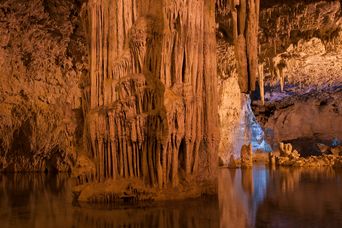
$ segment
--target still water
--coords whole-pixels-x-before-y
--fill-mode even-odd
[[[65,175],[26,174],[0,175],[0,227],[60,227],[64,228],[71,227],[231,227],[235,228],[244,227],[342,227],[342,170],[328,169],[272,169],[261,167],[255,167],[250,170],[239,170],[220,169],[219,174],[218,199],[214,198],[168,203],[162,203],[117,209],[100,206],[80,205],[72,202],[69,177]]]

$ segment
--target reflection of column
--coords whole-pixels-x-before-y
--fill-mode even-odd
[[[232,180],[232,175],[231,174],[232,170],[226,169],[221,169],[219,173],[218,184],[218,196],[219,200],[220,218],[220,228],[229,227],[247,227],[248,222],[247,221],[247,215],[245,210],[241,201],[241,195],[237,192]]]
[[[251,197],[254,191],[253,178],[253,169],[242,169],[241,171],[242,175],[241,182],[243,190]]]

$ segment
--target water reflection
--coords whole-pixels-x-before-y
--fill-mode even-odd
[[[236,170],[222,169],[220,172],[219,187],[220,227],[342,227],[342,170],[329,168],[309,169],[287,169],[283,168],[275,169],[269,169],[256,167],[252,170]]]
[[[137,205],[135,208],[129,207],[118,209],[107,207],[103,205],[98,205],[92,206],[85,204],[80,205],[73,203],[70,189],[70,182],[67,175],[59,175],[51,176],[36,174],[17,174],[13,175],[0,175],[0,227],[97,227],[185,227],[218,227],[219,223],[218,204],[217,197],[209,197],[205,199],[197,200],[190,200],[178,202],[165,202],[155,203],[148,205]]]
[[[62,175],[26,174],[13,174],[11,175],[0,175],[0,215],[1,227],[51,227],[52,223],[56,227],[61,227],[64,223],[72,221],[67,216],[70,211],[65,205],[70,202],[71,197],[67,187],[68,183],[68,175]],[[58,218],[63,217],[63,220]]]
[[[263,167],[256,167],[253,169],[221,169],[219,176],[219,198],[220,220],[220,227],[254,227],[255,221],[257,207],[264,198],[266,193],[266,187],[268,176],[267,170]]]
[[[320,168],[318,169],[281,169],[270,172],[270,178],[267,187],[266,197],[258,208],[256,220],[256,227],[342,227],[342,171],[338,169],[326,168]]]
[[[223,168],[219,172],[218,199],[214,198],[176,202],[155,203],[151,205],[140,205],[118,209],[103,206],[77,205],[72,203],[69,179],[67,175],[54,175],[56,176],[33,174],[0,175],[0,227],[138,227],[248,227],[342,227],[342,171],[333,169],[270,169],[262,167],[255,167],[252,169],[232,170]]]
[[[105,210],[90,208],[84,208],[75,209],[74,214],[73,213],[75,227],[153,227],[218,227],[219,219],[217,207],[217,200],[194,200],[182,202],[164,203],[145,208],[141,208],[114,210]]]

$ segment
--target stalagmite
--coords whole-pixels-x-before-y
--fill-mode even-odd
[[[247,168],[252,166],[253,164],[253,156],[252,145],[250,144],[248,145],[244,145],[242,146],[240,155],[241,157],[241,167],[243,168]]]
[[[88,155],[95,163],[97,180],[100,182],[109,178],[140,179],[148,186],[153,187],[166,188],[179,185],[185,180],[189,183],[205,180],[214,183],[216,179],[217,156],[215,150],[218,141],[217,124],[215,28],[215,0],[166,1],[152,0],[147,1],[137,0],[121,1],[99,0],[101,1],[89,0],[84,9],[85,23],[88,33],[90,64],[90,109],[86,114],[86,129],[92,129],[84,136],[94,145],[88,149]]]

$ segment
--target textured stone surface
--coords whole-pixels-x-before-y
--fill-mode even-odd
[[[240,121],[242,117],[243,113],[242,108],[242,99],[237,79],[237,75],[236,77],[231,77],[225,80],[222,80],[222,84],[220,84],[220,99],[219,106],[220,128],[220,136],[219,151],[219,155],[225,165],[227,163],[230,156],[235,154],[236,150],[239,151],[237,139],[240,132]]]
[[[102,1],[89,1],[85,7],[83,12],[89,45],[90,68],[89,83],[85,88],[88,99],[83,99],[85,120],[85,139],[88,143],[87,156],[94,162],[96,169],[96,181],[101,182],[110,179],[137,179],[133,183],[139,186],[141,182],[147,186],[165,189],[181,185],[206,181],[216,183],[217,145],[219,138],[217,114],[216,69],[215,11],[214,1],[166,1],[162,4],[158,1],[135,1],[113,2],[104,0]],[[82,192],[79,200],[89,200]],[[125,20],[120,19],[125,15]]]
[[[260,35],[261,53],[260,53],[262,61],[267,61],[266,59],[277,53],[285,51],[290,44],[295,44],[302,39],[309,39],[313,37],[321,38],[325,40],[333,39],[341,24],[341,2],[337,0],[335,1],[312,1],[307,3],[303,2],[291,3],[279,5],[275,5],[269,8],[264,8],[260,14]],[[266,48],[270,45],[270,48]]]
[[[262,114],[258,116],[263,118],[259,118],[264,124],[265,129],[270,129],[268,131],[273,142],[288,140],[304,137],[313,138],[317,137],[322,139],[331,140],[335,138],[342,138],[342,134],[340,124],[342,120],[341,110],[342,110],[340,99],[342,98],[341,90],[333,93],[325,93],[323,95],[319,93],[298,97],[291,97],[275,103],[271,106],[266,106]]]
[[[247,145],[243,145],[241,149],[241,167],[243,168],[247,168],[252,167],[253,163],[253,153],[251,144]]]
[[[261,1],[259,37],[257,33],[257,10],[251,6],[259,1],[202,0],[198,1],[144,0],[114,1],[104,0],[90,1],[66,0],[61,1],[45,0],[2,0],[0,7],[0,170],[16,171],[51,170],[67,170],[72,166],[77,185],[81,186],[91,182],[94,186],[100,181],[102,185],[113,179],[124,182],[134,178],[134,183],[164,189],[177,186],[183,191],[191,192],[190,187],[196,183],[216,182],[217,154],[225,158],[225,163],[233,152],[239,137],[245,103],[240,91],[247,93],[254,89],[254,82],[264,83],[265,106],[257,106],[256,113],[260,122],[275,134],[266,134],[275,142],[301,136],[339,136],[340,109],[341,63],[341,1],[287,1],[281,0]],[[264,77],[258,79],[257,69]],[[278,88],[281,79],[283,91]],[[261,45],[256,45],[258,36]]]
[[[225,31],[229,30],[229,36],[232,37],[235,51],[236,63],[236,68],[239,76],[238,80],[241,92],[244,93],[248,93],[255,90],[255,84],[257,76],[258,62],[258,34],[259,24],[260,0],[242,0],[238,1],[216,0],[217,9],[217,13],[222,15],[224,21],[228,21],[228,24],[222,26]]]
[[[308,1],[302,2],[278,1],[261,1],[259,40],[259,77],[258,84],[264,84],[264,88],[257,88],[257,92],[252,97],[253,101],[253,109],[258,120],[264,129],[268,142],[276,148],[279,141],[295,139],[299,137],[319,137],[332,139],[341,137],[336,123],[340,122],[340,109],[338,103],[342,78],[341,57],[341,1]],[[237,73],[237,63],[234,54],[233,22],[229,15],[229,1],[218,1],[217,19],[218,27],[218,71],[220,90],[220,105],[219,109],[221,138],[219,154],[224,157],[223,161],[228,161],[232,147],[232,142],[238,142],[238,137],[233,132],[234,126],[238,126],[239,119],[232,117],[241,115],[243,105],[236,100],[228,98],[236,92],[234,78]],[[257,100],[264,96],[264,105]],[[297,107],[295,113],[293,105]],[[322,102],[322,106],[316,105]]]
[[[277,64],[276,57],[285,60],[285,65],[291,66],[295,69],[300,70],[303,66],[307,67],[316,64],[321,67],[319,69],[336,72],[340,71],[340,67],[337,61],[341,55],[340,51],[341,41],[341,25],[342,21],[341,12],[341,1],[316,1],[296,2],[272,1],[268,5],[266,1],[262,1],[259,22],[259,64],[264,64],[265,81],[279,80],[276,77],[276,72]],[[233,19],[228,16],[231,9],[228,1],[219,1],[218,5],[222,7],[217,10],[217,19],[219,35],[225,39],[228,46],[234,44],[234,38],[232,35],[234,32],[234,26]],[[313,71],[306,70],[305,73],[321,79],[330,75],[323,75],[319,71],[317,75]],[[294,75],[290,71],[285,73],[285,77],[294,78],[299,78]],[[331,64],[335,64],[334,69],[323,67]],[[232,62],[228,69],[237,64]],[[287,64],[289,58],[291,63]],[[301,76],[302,72],[296,74]]]
[[[85,44],[79,26],[78,13],[80,6],[77,1],[63,0],[57,4],[53,1],[31,0],[33,1],[10,0],[0,2],[0,116],[0,171],[21,171],[68,170],[76,156],[76,138],[75,134],[78,123],[81,119],[76,120],[77,110],[80,105],[80,92],[78,85],[83,70],[86,70]]]

